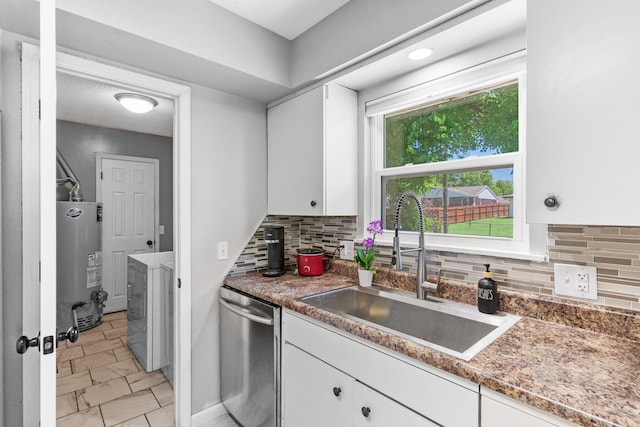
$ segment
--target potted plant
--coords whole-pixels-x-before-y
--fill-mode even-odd
[[[362,242],[363,248],[358,248],[354,257],[354,259],[360,267],[358,271],[359,282],[360,286],[371,286],[373,275],[377,271],[372,266],[375,259],[374,245],[376,236],[383,233],[382,222],[381,220],[375,220],[370,222],[370,223],[366,230],[370,233],[370,237],[366,237]]]

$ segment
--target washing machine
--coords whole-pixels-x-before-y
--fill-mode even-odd
[[[166,366],[168,362],[166,355],[167,340],[165,331],[167,318],[171,317],[171,313],[167,311],[167,294],[164,288],[164,281],[162,265],[173,261],[173,251],[128,255],[127,274],[127,343],[129,348],[146,371],[151,372]]]

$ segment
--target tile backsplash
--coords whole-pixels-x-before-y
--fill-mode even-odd
[[[326,253],[332,254],[339,245],[340,240],[353,240],[356,236],[356,221],[354,217],[311,217],[289,216],[267,216],[254,235],[236,262],[229,275],[234,276],[242,275],[267,268],[267,247],[264,241],[264,228],[271,226],[283,226],[285,230],[285,266],[289,269],[294,269],[296,265],[296,250],[300,248],[317,247],[323,248]]]
[[[427,274],[435,276],[441,268],[443,277],[464,282],[475,283],[482,277],[483,264],[489,263],[499,286],[521,291],[553,296],[554,282],[554,263],[595,266],[598,273],[598,304],[640,310],[640,227],[550,225],[548,229],[549,262],[541,262],[427,250]],[[357,224],[355,217],[320,217],[268,216],[258,229],[230,272],[231,277],[267,268],[266,245],[263,239],[264,227],[278,225],[285,226],[285,262],[288,268],[294,269],[296,249],[312,245],[321,247],[328,253],[333,253],[341,240],[352,240],[356,238]],[[391,247],[379,247],[377,251],[376,265],[390,266]],[[408,254],[403,256],[404,268],[415,272],[415,258]]]

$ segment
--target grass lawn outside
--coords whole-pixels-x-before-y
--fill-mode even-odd
[[[513,238],[513,218],[501,217],[496,217],[494,218],[488,218],[461,223],[451,224],[449,226],[448,234],[485,236]]]

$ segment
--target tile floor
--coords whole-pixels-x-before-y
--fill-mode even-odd
[[[175,426],[173,389],[160,370],[149,373],[145,372],[126,345],[127,332],[126,327],[126,311],[103,315],[101,325],[81,333],[77,343],[61,343],[57,353],[58,370],[57,377],[57,427],[108,427],[112,426],[143,427],[152,427]]]

